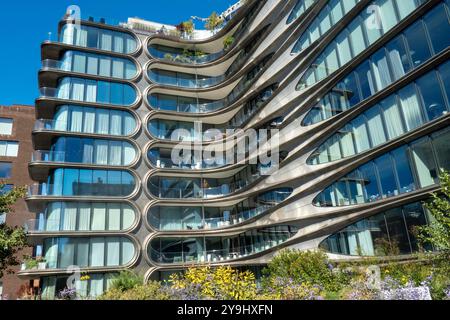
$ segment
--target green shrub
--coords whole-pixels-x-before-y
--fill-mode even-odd
[[[319,286],[325,290],[334,292],[338,291],[345,285],[349,283],[350,279],[349,275],[339,270],[334,270],[335,268],[328,259],[325,253],[318,251],[284,250],[277,254],[263,271],[264,276],[262,280],[263,287],[270,288],[274,282],[274,279],[288,279],[294,284],[301,284],[306,283],[310,285],[314,285]]]
[[[122,271],[112,280],[111,289],[115,289],[119,291],[123,291],[130,290],[138,286],[143,284],[143,278],[137,274],[131,271],[127,270],[126,271]]]
[[[106,292],[97,299],[102,300],[169,300],[169,296],[166,290],[165,291],[160,282],[152,281],[144,285],[142,284],[137,285],[130,289],[123,291],[116,288],[112,288]]]

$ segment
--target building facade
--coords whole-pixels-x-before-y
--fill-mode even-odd
[[[4,184],[2,193],[7,192],[14,186],[28,186],[33,183],[28,174],[28,163],[33,150],[31,135],[32,129],[35,122],[35,111],[34,106],[14,105],[12,106],[0,106],[0,180]],[[24,226],[29,220],[34,218],[35,214],[29,211],[25,202],[22,198],[13,207],[13,213],[7,214],[0,214],[0,224],[5,223],[10,226]],[[15,274],[6,274],[0,280],[0,297],[11,299],[15,299],[18,295],[20,290],[23,290],[22,286],[26,286],[27,282],[21,279]],[[31,255],[33,251],[29,248],[23,251],[23,255]],[[18,267],[12,270],[19,271]]]
[[[68,273],[89,274],[88,280],[73,278],[79,294],[95,297],[108,287],[111,277],[122,269],[132,269],[144,274],[146,279],[162,279],[191,265],[229,265],[257,270],[282,248],[324,249],[336,260],[363,256],[409,255],[418,249],[412,228],[427,223],[427,214],[421,203],[431,192],[439,190],[439,171],[450,167],[449,151],[450,69],[448,43],[450,0],[275,0],[247,1],[236,6],[219,30],[187,32],[168,26],[135,20],[117,27],[90,19],[77,24],[67,15],[59,24],[59,40],[42,43],[42,68],[39,73],[41,95],[36,101],[37,120],[33,134],[36,151],[29,167],[32,178],[40,182],[30,188],[26,203],[36,215],[36,225],[28,231],[37,255],[46,258],[45,268],[20,271],[23,278],[38,279],[43,298],[52,298],[67,285]],[[263,155],[266,146],[278,146],[279,163],[252,161]],[[174,157],[181,143],[191,150]],[[226,129],[244,129],[244,135]]]

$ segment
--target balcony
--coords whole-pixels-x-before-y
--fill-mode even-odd
[[[152,239],[147,249],[148,255],[152,261],[162,264],[172,264],[223,263],[238,260],[251,259],[252,255],[263,254],[271,249],[278,247],[294,236],[298,232],[298,228],[294,226],[280,225],[246,232],[226,239],[219,237],[178,238],[166,238],[162,237]]]
[[[213,187],[202,187],[197,183],[200,181],[183,180],[183,178],[179,178],[178,182],[185,184],[183,187],[165,187],[162,185],[155,185],[151,179],[148,181],[147,186],[150,193],[159,198],[166,199],[209,199],[218,198],[238,192],[257,180],[262,176],[258,173],[250,175],[246,180],[241,180],[229,183],[224,183],[219,186]],[[161,183],[165,184],[167,182],[173,184],[177,184],[177,182],[174,183],[166,179],[167,181],[163,180]],[[205,184],[204,180],[203,184]]]
[[[218,229],[227,228],[244,223],[244,222],[262,214],[268,211],[268,210],[274,206],[266,205],[262,205],[258,207],[248,210],[243,211],[233,215],[218,217],[202,219],[198,221],[185,222],[180,219],[180,223],[175,226],[171,221],[161,219],[157,217],[151,216],[151,225],[155,226],[159,226],[159,231],[200,231]],[[169,222],[171,226],[169,230],[166,226]]]
[[[200,89],[212,87],[217,85],[225,80],[226,76],[222,75],[213,77],[199,75],[195,74],[179,73],[163,70],[156,69],[148,71],[148,75],[150,80],[155,83],[168,86],[184,88],[193,89]]]

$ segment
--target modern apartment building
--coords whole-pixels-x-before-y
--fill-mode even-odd
[[[68,15],[59,22],[59,40],[42,43],[42,68],[39,73],[40,96],[36,101],[36,124],[33,133],[35,151],[29,167],[31,177],[40,183],[30,188],[26,203],[36,216],[34,227],[29,227],[29,238],[36,245],[35,254],[46,258],[45,268],[20,271],[21,278],[38,279],[43,298],[52,298],[67,285],[69,274],[77,269],[88,278],[74,278],[78,293],[94,296],[106,289],[113,275],[123,269],[135,269],[149,279],[162,279],[191,265],[227,265],[259,271],[281,248],[324,249],[335,259],[351,259],[358,256],[409,255],[418,249],[412,227],[427,223],[427,215],[421,202],[439,188],[439,169],[450,169],[449,119],[450,101],[449,23],[450,0],[249,0],[237,4],[225,17],[223,26],[213,32],[197,30],[192,33],[169,26],[135,19],[116,27],[89,19],[77,24]],[[278,141],[279,165],[254,161],[268,145],[275,146]],[[238,147],[246,138],[227,129],[257,130],[242,152]],[[193,149],[178,159],[172,155],[180,143]],[[243,155],[245,161],[228,161],[228,153],[234,159]],[[263,129],[271,130],[268,139],[263,139]],[[219,154],[221,149],[227,151],[226,159]]]
[[[17,105],[11,106],[0,106],[0,181],[4,184],[3,188],[0,192],[7,192],[14,186],[27,186],[33,183],[28,174],[28,163],[33,150],[31,135],[32,129],[35,122],[35,110],[33,106]],[[14,212],[10,214],[0,214],[0,224],[5,223],[10,226],[24,226],[28,220],[34,218],[34,213],[28,211],[27,206],[24,200],[19,200],[13,207]],[[16,274],[6,274],[0,280],[0,300],[2,297],[10,299],[16,298],[22,285],[26,285],[26,282],[18,278]],[[32,251],[30,247],[22,253],[25,255],[31,255]],[[14,271],[18,271],[18,268],[13,268]]]

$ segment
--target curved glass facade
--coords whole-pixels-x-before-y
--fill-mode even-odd
[[[44,240],[43,251],[48,268],[53,269],[64,269],[74,265],[84,268],[89,267],[117,267],[129,264],[135,255],[135,247],[133,243],[130,239],[123,237],[101,237],[79,238],[48,238]]]
[[[438,36],[450,32],[450,11],[447,5],[440,4],[413,24],[375,53],[367,60],[362,63],[336,85],[332,90],[322,97],[319,103],[312,108],[303,121],[303,125],[311,125],[332,117],[354,107],[360,103],[398,80],[439,53],[450,45],[449,37]],[[436,25],[441,29],[442,33],[435,33]]]
[[[52,68],[66,71],[86,74],[107,77],[122,79],[131,79],[137,76],[137,67],[131,60],[103,55],[89,53],[78,51],[66,51],[60,60],[43,60],[43,67]]]
[[[147,187],[151,194],[158,198],[179,199],[186,199],[191,198],[196,199],[220,197],[240,190],[260,177],[259,171],[257,165],[249,165],[230,178],[199,178],[177,177],[166,177],[154,176],[149,179],[147,183]]]
[[[155,58],[172,62],[182,63],[189,64],[201,64],[210,62],[215,60],[221,57],[224,53],[224,51],[220,51],[215,53],[206,53],[201,51],[172,47],[167,46],[158,44],[150,44],[148,48],[150,55]]]
[[[225,76],[221,76],[213,77],[195,74],[185,73],[166,70],[156,69],[151,69],[147,72],[151,81],[159,84],[171,86],[190,88],[204,88],[216,85],[223,81],[225,78]]]
[[[65,99],[77,101],[96,103],[102,103],[116,105],[131,105],[136,102],[137,94],[135,90],[131,85],[120,83],[83,79],[81,78],[65,77],[60,80],[57,88],[52,90],[45,88],[41,88],[41,94],[44,96],[54,97],[60,99]]]
[[[125,166],[129,165],[136,159],[137,153],[135,147],[130,143],[123,141],[86,138],[68,137],[58,137],[53,142],[50,151],[36,151],[32,160],[36,161],[64,162],[113,166]]]
[[[292,51],[293,54],[300,52],[308,47],[322,36],[341,20],[345,15],[353,9],[360,0],[332,0],[322,8],[320,12],[317,16],[308,27],[296,43]],[[299,3],[303,1],[302,0],[299,1]]]
[[[63,26],[60,35],[60,40],[62,43],[84,47],[120,53],[129,54],[135,52],[137,48],[137,42],[134,37],[126,33],[84,25],[79,26],[72,24],[67,24]]]
[[[282,244],[297,233],[298,228],[294,226],[284,225],[275,226],[259,229],[251,230],[232,237],[206,237],[184,238],[158,238],[152,239],[148,247],[148,255],[153,262],[164,264],[168,264],[197,263],[218,262],[237,259],[264,251]]]
[[[389,97],[384,99],[340,129],[320,147],[308,160],[307,164],[320,164],[345,158],[371,149],[388,141],[392,140],[429,122],[448,113],[450,109],[448,102],[450,98],[450,85],[449,80],[450,62],[446,62],[441,67],[426,74]]]
[[[112,197],[123,196],[121,197],[129,196],[135,190],[136,184],[134,176],[127,171],[120,171],[112,170],[59,168],[52,170],[48,178],[47,184],[39,185],[39,190],[34,190],[32,194],[36,193],[43,196],[62,196],[66,197],[77,196],[107,196]]]
[[[80,280],[75,278],[75,287],[77,294],[83,298],[87,297],[94,298],[100,295],[111,287],[113,280],[116,274],[112,273],[101,274],[95,273],[89,275],[90,279],[88,280]],[[67,283],[69,279],[69,275],[58,275],[60,276],[41,277],[41,296],[43,300],[52,300],[56,298],[59,298],[58,293],[67,288]]]
[[[94,231],[121,231],[129,229],[135,223],[137,216],[133,207],[125,203],[116,203],[112,202],[108,203],[96,202],[49,202],[44,211],[35,222],[35,232],[73,231],[79,232]]]
[[[270,99],[274,92],[278,87],[278,83],[269,86],[260,91],[257,96],[252,99],[245,104],[235,115],[229,122],[231,126],[237,127],[241,125],[247,121],[252,115],[254,115],[267,100]]]
[[[315,0],[298,0],[295,6],[292,10],[288,18],[286,23],[289,24],[296,20],[297,19],[310,7],[314,4]]]
[[[225,207],[208,207],[204,206],[200,207],[164,206],[155,205],[150,208],[147,214],[147,218],[150,225],[161,231],[192,230],[204,230],[228,227],[245,222],[245,221],[262,214],[271,208],[279,204],[292,194],[292,189],[288,188],[282,188],[269,191],[254,197],[245,200],[233,206]]]
[[[216,156],[216,157],[209,159],[204,158],[200,161],[197,162],[195,159],[195,150],[191,150],[191,154],[190,156],[184,151],[183,156],[178,163],[173,162],[172,153],[173,149],[169,148],[151,148],[147,153],[148,159],[152,165],[158,168],[167,169],[179,169],[194,170],[207,169],[218,168],[222,167],[226,165],[226,161],[225,157],[220,158]],[[203,151],[201,151],[203,155]]]
[[[192,122],[171,120],[159,119],[151,119],[148,123],[148,129],[151,135],[158,139],[164,140],[181,141],[199,141],[202,137],[204,141],[208,141],[208,134],[205,134],[209,129],[212,134],[210,139],[217,138],[217,135],[224,136],[224,129],[217,128],[213,125],[205,123],[196,123]]]
[[[450,170],[450,129],[448,128],[405,145],[379,157],[360,167],[333,184],[315,198],[314,202],[315,206],[330,207],[352,205],[377,201],[434,185],[438,183],[439,170]]]
[[[395,208],[362,220],[355,223],[334,234],[321,243],[320,247],[328,252],[337,254],[357,256],[394,256],[402,254],[411,254],[419,250],[414,228],[428,224],[428,215],[426,211],[420,203],[413,203],[401,207]]]
[[[297,85],[296,90],[301,90],[311,86],[318,82],[349,62],[365,50],[422,4],[425,0],[414,0],[410,1],[398,0],[374,0],[367,8],[376,8],[375,13],[371,10],[364,9],[325,49],[319,57],[304,74]],[[377,26],[374,18],[379,19],[381,25]]]
[[[41,119],[36,122],[35,129],[40,130],[44,129],[47,130],[88,133],[104,135],[123,136],[131,135],[136,129],[137,125],[135,117],[130,113],[126,111],[105,109],[70,105],[64,105],[56,107],[56,112],[53,120],[49,120]]]
[[[153,93],[148,95],[148,101],[150,105],[153,109],[159,110],[179,112],[194,113],[203,113],[212,112],[221,108],[224,107],[224,101],[222,100],[215,101],[206,99],[192,97],[178,96],[157,93]]]

